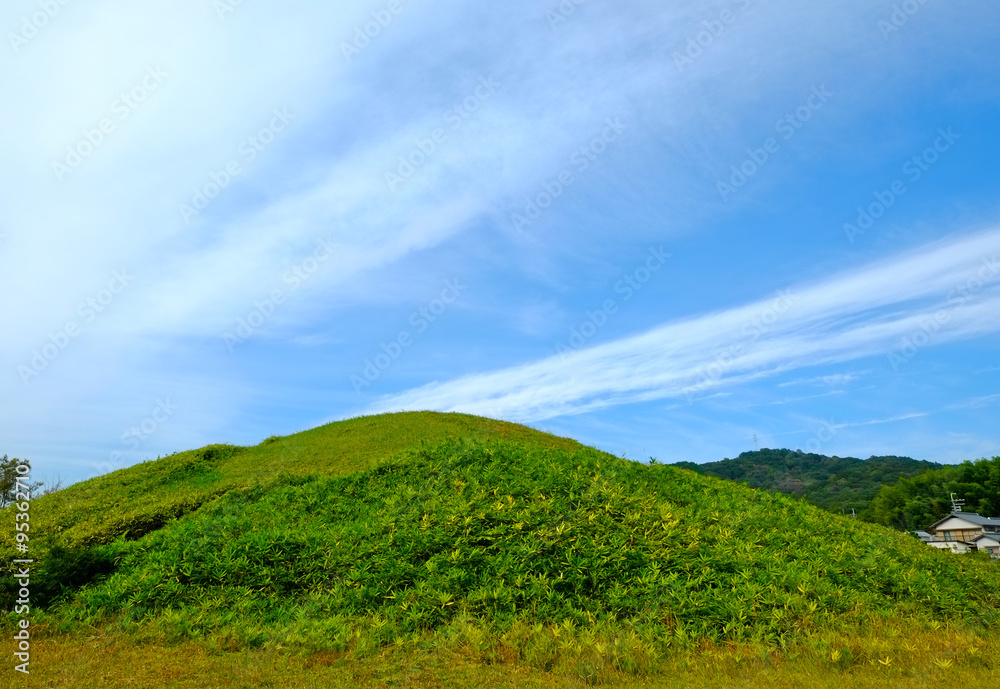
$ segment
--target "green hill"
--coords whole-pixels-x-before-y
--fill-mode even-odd
[[[775,491],[802,498],[831,512],[850,514],[852,509],[860,515],[867,511],[872,501],[884,485],[893,485],[901,479],[915,476],[927,471],[942,468],[941,464],[894,456],[873,456],[866,460],[850,457],[832,457],[783,449],[763,449],[759,451],[741,453],[737,458],[701,464],[682,462],[675,465],[708,475],[744,483],[753,488]]]
[[[125,469],[40,498],[32,506],[32,555],[41,561],[32,580],[37,624],[44,638],[92,638],[97,632],[147,644],[197,643],[215,652],[249,653],[255,649],[367,659],[388,649],[452,649],[492,662],[504,659],[542,670],[567,669],[589,682],[612,676],[656,672],[669,655],[722,646],[783,649],[807,643],[836,668],[872,662],[878,653],[905,653],[891,638],[918,638],[951,624],[969,639],[991,638],[1000,626],[1000,567],[974,557],[951,556],[889,529],[835,516],[799,501],[666,465],[644,466],[524,427],[464,415],[415,413],[352,419],[248,448],[213,446]]]
[[[581,447],[578,443],[510,423],[466,415],[425,413],[407,413],[388,416],[354,418],[281,438],[273,437],[254,447],[214,445],[143,463],[77,484],[32,502],[32,518],[46,536],[59,535],[54,542],[73,547],[111,542],[119,535],[133,540],[237,488],[281,485],[287,477],[340,475],[367,469],[403,451],[423,443],[458,437],[520,441],[537,445],[570,449]],[[0,553],[5,561],[13,544],[5,544],[8,550]],[[45,543],[38,543],[39,533],[35,533],[33,541],[44,549]]]

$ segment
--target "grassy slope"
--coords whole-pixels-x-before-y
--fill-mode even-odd
[[[37,499],[32,503],[33,547],[44,548],[43,536],[57,533],[59,542],[71,546],[106,543],[127,532],[136,537],[159,528],[171,519],[193,511],[211,499],[235,488],[275,485],[288,476],[344,474],[368,468],[422,442],[434,442],[455,437],[502,438],[550,447],[577,448],[578,443],[515,424],[467,415],[414,412],[385,416],[359,417],[281,438],[272,438],[255,447],[243,448],[220,445],[184,452],[137,465],[73,485],[57,493]],[[4,540],[0,560],[5,561],[12,555],[12,544]],[[0,528],[12,530],[9,513],[0,517]]]
[[[604,626],[609,638],[629,629],[648,641],[664,639],[782,643],[811,629],[835,627],[854,615],[900,615],[927,620],[995,618],[1000,605],[1000,568],[938,552],[901,533],[832,516],[806,504],[663,466],[646,467],[585,448],[570,451],[499,442],[455,442],[427,448],[366,471],[336,477],[290,476],[279,486],[235,491],[137,541],[114,545],[118,569],[106,582],[83,590],[57,618],[100,624],[122,609],[130,611],[124,627],[139,631],[151,625],[174,640],[218,635],[230,646],[274,645],[342,651],[360,644],[374,648],[471,619],[492,634],[521,624],[560,624],[569,629]]]
[[[1000,609],[1000,567],[932,550],[899,533],[829,515],[806,504],[670,467],[637,465],[525,427],[466,416],[423,413],[361,418],[241,449],[217,446],[140,465],[42,498],[32,508],[33,526],[48,527],[54,543],[100,551],[116,563],[116,573],[72,593],[37,621],[67,633],[39,642],[57,657],[106,633],[118,644],[153,643],[144,654],[167,667],[180,643],[198,643],[199,668],[220,667],[213,654],[225,649],[249,660],[278,647],[317,654],[310,672],[348,686],[367,671],[366,684],[384,686],[402,657],[422,667],[425,687],[459,671],[471,685],[516,676],[538,686],[564,686],[562,676],[604,679],[660,669],[700,675],[670,652],[727,647],[729,655],[705,661],[737,676],[749,667],[775,687],[783,684],[766,649],[807,644],[798,676],[841,670],[892,673],[898,681],[954,662],[958,648],[970,655],[959,666],[973,678],[995,671],[997,614]],[[264,668],[258,685],[287,686],[297,664],[286,659]],[[947,626],[962,628],[949,647],[931,650]],[[509,664],[510,672],[481,669],[479,662]],[[104,671],[77,661],[80,673]],[[434,444],[456,436],[476,441]],[[111,686],[94,675],[92,686]],[[131,527],[133,540],[117,537]],[[675,686],[659,679],[648,686]]]

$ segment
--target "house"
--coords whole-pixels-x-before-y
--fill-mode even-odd
[[[1000,518],[987,518],[974,513],[955,511],[928,527],[925,533],[929,533],[931,537],[928,541],[924,535],[919,535],[929,546],[961,553],[977,550],[982,550],[1000,557]]]
[[[972,551],[974,549],[971,543],[968,543],[960,541],[945,541],[936,538],[926,542],[929,545],[933,547],[945,550],[949,550],[955,553],[964,553]]]
[[[973,544],[977,550],[989,553],[996,559],[1000,559],[1000,534],[984,534],[973,539]]]

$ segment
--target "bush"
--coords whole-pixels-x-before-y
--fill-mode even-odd
[[[44,608],[65,595],[70,594],[87,585],[98,581],[114,572],[116,567],[112,546],[102,546],[86,548],[72,549],[57,544],[48,553],[36,575],[31,578],[31,596],[33,604]]]

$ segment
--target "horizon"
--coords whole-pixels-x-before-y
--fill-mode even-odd
[[[217,443],[248,445],[359,415],[404,410],[460,411],[516,422],[639,460],[718,462],[758,445],[843,457],[900,456],[946,464],[1000,455],[1000,178],[999,8],[983,0],[954,5],[851,0],[831,6],[728,0],[674,3],[516,2],[494,7],[451,1],[307,2],[281,8],[222,0],[141,6],[19,0],[0,9],[0,84],[14,106],[2,112],[0,201],[0,284],[5,294],[0,345],[0,453],[32,461],[36,478],[60,477],[68,484],[155,457]]]

